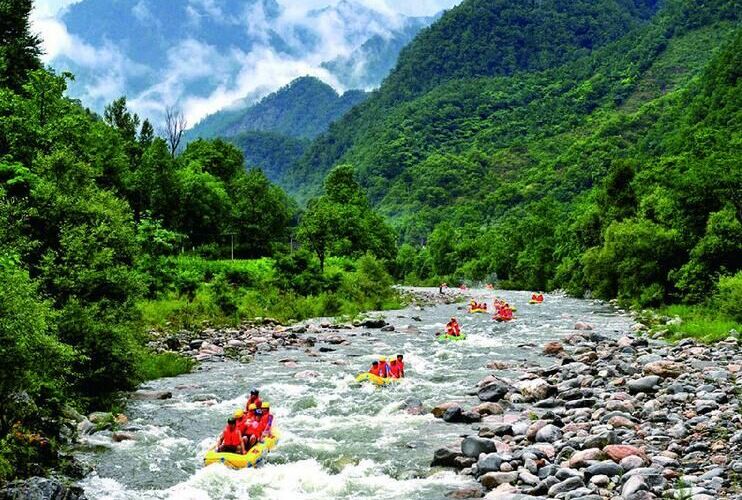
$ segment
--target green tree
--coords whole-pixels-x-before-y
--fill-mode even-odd
[[[41,55],[40,40],[37,36],[31,33],[30,24],[30,14],[33,7],[33,0],[0,0],[0,87],[7,87],[15,91],[20,91],[27,79],[29,72],[41,68],[41,63],[39,57]]]

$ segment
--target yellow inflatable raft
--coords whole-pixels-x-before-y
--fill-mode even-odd
[[[376,385],[387,385],[396,382],[398,382],[402,379],[396,378],[383,378],[373,374],[366,372],[360,374],[356,377],[356,381],[359,382],[369,381]]]
[[[221,463],[233,469],[238,469],[255,467],[263,461],[268,453],[276,447],[280,437],[279,431],[274,427],[269,435],[255,445],[244,455],[232,453],[219,453],[212,449],[207,452],[204,458],[204,464],[207,466],[216,463]]]
[[[471,308],[473,309],[469,309],[469,313],[487,313],[488,311],[487,309],[475,308]]]

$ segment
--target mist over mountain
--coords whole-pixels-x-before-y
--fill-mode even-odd
[[[316,2],[279,2],[275,0],[192,0],[173,2],[153,0],[83,0],[71,4],[55,17],[46,17],[35,23],[45,40],[46,59],[56,70],[70,70],[77,76],[69,92],[93,109],[101,112],[107,102],[125,94],[132,109],[157,121],[167,105],[177,105],[182,108],[191,124],[240,100],[249,104],[304,75],[317,77],[342,93],[349,88],[369,89],[378,86],[396,61],[399,51],[421,29],[434,21],[433,17],[403,15],[400,8],[386,7],[387,3],[351,0]],[[453,6],[457,0],[444,0],[430,5]]]

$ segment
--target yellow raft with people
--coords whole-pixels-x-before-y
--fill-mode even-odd
[[[376,385],[382,386],[383,385],[387,385],[402,380],[399,378],[390,378],[392,377],[385,378],[372,374],[368,372],[360,373],[356,378],[356,382],[363,382],[368,381]]]
[[[216,463],[220,463],[234,469],[253,468],[260,464],[269,452],[275,448],[280,438],[280,432],[274,427],[269,435],[255,445],[244,455],[233,453],[216,452],[214,449],[208,451],[204,457],[204,464],[208,466]]]
[[[490,312],[486,309],[480,308],[472,308],[467,311],[470,313],[486,313]]]

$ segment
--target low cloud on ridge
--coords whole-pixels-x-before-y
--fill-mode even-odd
[[[65,9],[79,0],[38,0],[33,17],[33,27],[44,39],[45,61],[60,70],[71,68],[84,73],[84,82],[75,85],[74,92],[87,106],[100,111],[105,104],[122,95],[126,95],[133,110],[158,122],[166,105],[179,105],[192,124],[240,99],[257,99],[303,75],[315,76],[341,91],[345,90],[333,75],[319,65],[340,56],[347,56],[372,35],[388,36],[391,30],[400,28],[406,15],[432,15],[459,2],[461,0],[356,0],[352,2],[333,0],[278,0],[280,11],[277,17],[264,10],[264,1],[225,13],[215,0],[187,0],[197,22],[200,15],[236,24],[224,29],[243,29],[254,43],[247,51],[239,47],[218,48],[194,38],[187,38],[167,48],[166,63],[162,68],[149,67],[133,60],[123,48],[109,41],[95,47],[69,31],[61,18]],[[146,1],[139,0],[132,12],[140,20],[148,15]],[[275,32],[293,51],[279,50],[271,43]],[[139,81],[147,82],[144,89],[132,90]],[[308,47],[306,38],[314,40]],[[336,9],[317,12],[327,7]],[[159,21],[153,18],[153,27]]]

